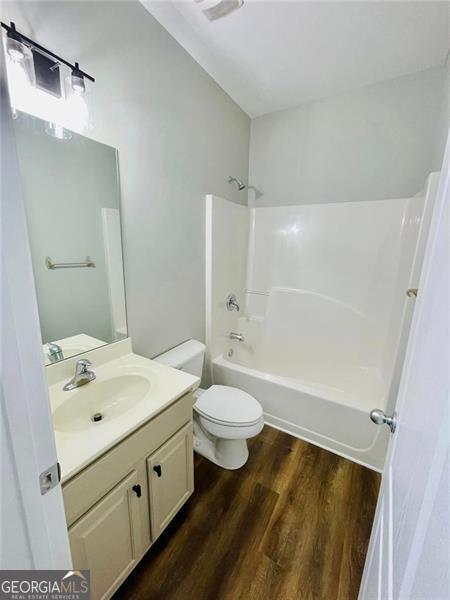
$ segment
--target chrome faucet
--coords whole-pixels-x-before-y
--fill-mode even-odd
[[[87,359],[82,359],[77,361],[75,369],[75,375],[68,383],[64,385],[63,390],[68,391],[72,390],[85,384],[96,379],[96,374],[92,371],[87,368],[93,364]]]
[[[240,333],[231,332],[228,337],[232,340],[236,340],[242,342],[244,342],[244,336]]]
[[[240,308],[235,294],[232,293],[228,295],[226,302],[226,306],[228,311],[232,311],[235,310],[239,312]]]
[[[63,352],[61,346],[53,342],[49,342],[47,345],[47,354],[50,361],[51,362],[56,362],[60,360],[63,360],[64,358]]]

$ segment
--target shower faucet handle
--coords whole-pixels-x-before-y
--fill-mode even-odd
[[[237,301],[236,294],[232,293],[228,295],[226,302],[226,306],[228,311],[232,311],[235,310],[239,312],[240,309]]]

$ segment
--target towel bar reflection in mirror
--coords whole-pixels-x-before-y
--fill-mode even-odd
[[[85,262],[61,263],[54,263],[48,255],[45,260],[45,265],[46,263],[47,268],[53,270],[53,269],[76,268],[84,268],[95,267],[95,264],[89,256],[86,257]]]

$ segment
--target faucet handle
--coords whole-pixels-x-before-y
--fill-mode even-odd
[[[232,311],[235,310],[239,312],[239,305],[237,301],[236,295],[234,293],[230,293],[227,298],[226,303],[226,307],[228,311]]]
[[[88,367],[92,366],[92,362],[88,359],[81,359],[77,361],[76,366],[76,372],[78,373],[82,373],[88,371]]]

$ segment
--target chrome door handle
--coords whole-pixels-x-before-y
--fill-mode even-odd
[[[391,417],[387,415],[380,409],[373,409],[370,413],[370,417],[373,422],[378,425],[383,425],[385,424],[389,426],[391,433],[395,432],[397,424],[397,415],[395,411]]]

